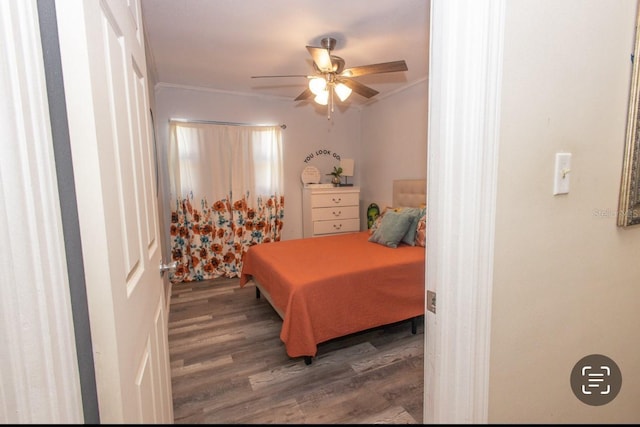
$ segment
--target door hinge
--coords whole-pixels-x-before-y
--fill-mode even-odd
[[[436,293],[432,291],[427,290],[427,310],[430,311],[435,314],[436,312]]]

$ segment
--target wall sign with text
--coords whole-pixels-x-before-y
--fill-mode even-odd
[[[340,155],[337,153],[327,149],[319,149],[315,151],[310,153],[305,157],[304,162],[304,163],[308,163],[314,159],[318,157],[324,156],[328,156],[338,161],[340,161]]]

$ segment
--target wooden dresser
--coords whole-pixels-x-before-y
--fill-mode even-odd
[[[303,237],[312,237],[351,232],[356,232],[360,230],[360,210],[359,205],[360,187],[333,187],[325,188],[303,187]]]

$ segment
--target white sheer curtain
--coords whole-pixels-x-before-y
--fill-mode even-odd
[[[282,140],[281,129],[276,126],[233,126],[171,121],[170,126],[169,163],[171,196],[175,201],[171,227],[173,259],[179,261],[179,267],[172,280],[177,281],[201,280],[221,276],[234,277],[240,274],[242,254],[253,244],[279,240],[284,213],[282,151]]]
[[[249,192],[252,206],[255,206],[256,196],[261,195],[281,194],[283,185],[281,130],[279,127],[237,127],[227,128],[227,137],[232,147],[231,160],[232,177],[231,182],[232,198],[235,200]]]
[[[192,124],[171,122],[170,129],[169,162],[171,195],[178,198],[192,195],[198,198],[206,195],[223,197],[228,194],[231,180],[231,171],[230,167],[231,153],[230,146],[218,141],[224,141],[225,128]]]
[[[170,182],[172,197],[189,196],[191,192],[196,197],[205,196],[221,198],[231,194],[234,199],[249,191],[253,202],[258,194],[281,194],[283,185],[282,150],[281,128],[274,126],[228,126],[194,123],[171,122],[170,130],[169,162],[172,173]]]

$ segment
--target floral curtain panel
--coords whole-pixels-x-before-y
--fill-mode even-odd
[[[195,123],[171,122],[169,155],[171,196],[174,200],[171,216],[171,231],[172,259],[178,262],[178,266],[169,279],[174,282],[204,280],[219,277],[238,277],[241,273],[243,256],[250,245],[280,240],[284,210],[281,130],[277,127],[251,126],[229,126]]]

